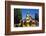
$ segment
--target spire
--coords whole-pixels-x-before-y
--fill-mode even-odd
[[[31,13],[29,12],[28,10],[27,14]]]
[[[27,17],[30,16],[30,12],[28,11],[26,15]]]

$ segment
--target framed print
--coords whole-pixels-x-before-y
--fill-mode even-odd
[[[44,10],[45,6],[44,8],[44,3],[40,3],[30,2],[25,2],[13,1],[5,1],[5,17],[6,15],[5,20],[5,34],[8,35],[23,34],[27,34],[40,33],[44,33],[45,31],[45,8]]]

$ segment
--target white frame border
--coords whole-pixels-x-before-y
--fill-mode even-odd
[[[11,5],[11,31],[23,31],[34,30],[42,30],[42,7],[40,6],[29,6],[17,5]],[[14,8],[18,8],[27,9],[39,9],[39,25],[40,23],[39,27],[14,27]]]

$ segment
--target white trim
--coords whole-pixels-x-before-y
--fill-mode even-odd
[[[42,30],[42,7],[40,6],[29,6],[17,5],[11,5],[11,31],[22,31],[33,30]],[[18,8],[27,9],[39,9],[39,27],[14,27],[14,8]]]

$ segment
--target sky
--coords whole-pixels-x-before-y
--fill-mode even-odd
[[[39,9],[21,9],[22,13],[22,19],[25,19],[26,17],[27,12],[29,11],[31,17],[35,19],[35,13],[38,13],[39,15]]]

